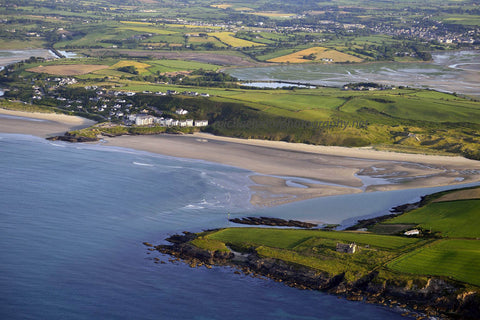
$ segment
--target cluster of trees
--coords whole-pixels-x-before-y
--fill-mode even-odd
[[[227,88],[238,87],[237,83],[238,79],[222,72],[207,71],[200,69],[193,72],[188,76],[180,74],[172,75],[161,75],[159,71],[156,75],[147,75],[143,76],[138,74],[138,70],[133,66],[126,67],[121,67],[116,69],[133,75],[133,77],[124,75],[123,78],[130,78],[137,81],[143,81],[153,83],[158,83],[162,82],[166,83],[187,85],[203,87],[220,87]]]
[[[125,66],[117,68],[118,71],[129,73],[134,75],[138,75],[139,73],[136,67],[132,65],[128,65],[130,66]]]

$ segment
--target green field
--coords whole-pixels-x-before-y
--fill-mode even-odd
[[[361,245],[368,245],[386,250],[396,250],[418,243],[420,239],[391,236],[368,234],[364,233],[344,232],[329,231],[305,230],[272,229],[254,228],[230,228],[209,235],[208,238],[222,241],[227,243],[236,244],[245,243],[245,239],[248,239],[248,243],[255,246],[266,246],[284,249],[292,249],[298,246],[302,243],[313,238],[335,240],[349,242],[355,242]]]
[[[430,230],[433,232],[440,232],[443,237],[461,237],[476,238],[480,237],[480,224],[477,222],[480,217],[480,200],[456,200],[458,201],[439,202],[431,203],[426,206],[407,213],[393,219],[387,221],[386,223],[399,224],[415,224],[425,230]]]
[[[386,262],[397,256],[399,252],[422,243],[420,239],[360,233],[310,230],[266,229],[262,228],[228,228],[201,237],[200,246],[205,249],[222,248],[219,244],[224,243],[240,250],[246,250],[253,247],[257,253],[263,257],[273,258],[304,266],[333,275],[344,273],[347,280],[353,281],[361,277],[377,266]],[[343,254],[335,251],[337,242],[344,243],[354,242],[361,247],[356,254]]]
[[[422,275],[431,275],[451,277],[456,280],[469,283],[480,286],[480,274],[479,270],[480,262],[480,240],[440,240],[431,245],[426,246],[404,255],[388,264],[388,267],[396,271],[407,273]]]
[[[466,15],[459,15],[452,14],[442,17],[443,22],[450,23],[465,25],[480,26],[480,15],[470,15],[464,14]]]

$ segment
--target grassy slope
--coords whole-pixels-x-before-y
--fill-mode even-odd
[[[400,223],[417,225],[425,230],[430,230],[433,232],[440,232],[445,237],[459,237],[476,238],[480,237],[480,225],[478,222],[480,215],[480,200],[459,200],[453,201],[431,203],[424,207],[417,209],[385,222],[395,224]]]
[[[399,249],[415,243],[419,241],[418,239],[360,233],[310,230],[267,229],[259,228],[230,228],[215,233],[209,236],[209,238],[235,244],[245,243],[245,239],[248,239],[248,243],[257,246],[262,245],[280,248],[291,249],[297,246],[303,242],[312,238],[331,239],[348,242],[355,242],[359,244],[372,246],[388,250]]]
[[[480,241],[476,240],[441,240],[429,246],[426,246],[404,255],[392,262],[388,264],[388,267],[394,270],[413,274],[447,276],[465,282],[480,286],[480,274],[477,269],[480,264]]]

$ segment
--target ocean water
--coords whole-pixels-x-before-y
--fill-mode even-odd
[[[169,235],[186,230],[193,231],[228,225],[227,215],[261,214],[273,209],[261,210],[249,207],[249,171],[205,162],[173,158],[125,149],[93,145],[58,143],[26,135],[0,134],[0,319],[403,319],[398,312],[384,307],[349,301],[319,292],[298,290],[270,280],[234,274],[230,268],[191,268],[182,263],[154,264],[155,256],[166,262],[169,257],[147,251],[143,241],[159,244]],[[279,208],[285,217],[288,211],[293,218],[308,209],[309,202]],[[319,203],[310,204],[310,212],[318,212]],[[337,200],[343,203],[351,198]]]

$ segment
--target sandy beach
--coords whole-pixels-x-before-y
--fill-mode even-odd
[[[331,147],[249,139],[240,139],[216,136],[204,133],[189,135],[122,136],[113,138],[108,137],[99,143],[103,145],[136,149],[170,156],[203,160],[242,168],[252,171],[251,180],[252,204],[259,206],[270,206],[317,197],[343,194],[462,184],[480,181],[480,161],[471,160],[461,157],[452,157],[398,153],[378,151],[368,148]],[[0,110],[0,132],[29,134],[44,137],[62,134],[67,130],[92,125],[93,121],[71,116],[51,114],[35,114]],[[37,121],[24,119],[20,117],[28,117]]]
[[[42,137],[44,138],[63,134],[67,131],[88,127],[96,123],[94,121],[76,116],[71,116],[62,114],[48,113],[33,113],[10,110],[0,108],[0,132],[5,133],[15,133],[32,135]]]

